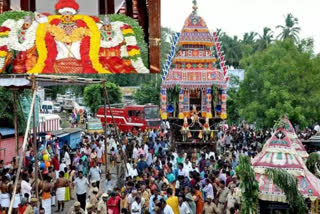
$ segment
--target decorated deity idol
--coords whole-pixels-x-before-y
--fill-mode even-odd
[[[206,118],[205,124],[203,125],[203,129],[204,141],[208,141],[210,137],[211,131],[209,123],[209,118]]]
[[[188,121],[186,116],[184,119],[184,123],[181,129],[181,133],[183,138],[183,142],[186,142],[188,138],[191,134],[190,133]]]
[[[37,62],[38,55],[34,41],[36,28],[37,28],[38,24],[37,22],[34,22],[33,18],[28,14],[24,19],[22,25],[18,22],[16,26],[11,30],[9,37],[9,49],[13,51],[17,51],[18,52],[13,62],[13,73],[25,73],[29,71],[34,67]]]
[[[92,21],[92,18],[88,16],[83,17],[76,17],[79,6],[75,0],[59,0],[55,7],[55,8],[61,16],[58,16],[50,21],[50,22],[46,27],[46,32],[45,41],[47,48],[47,57],[43,73],[96,73],[92,66],[89,55],[90,45],[90,36],[91,32],[88,27],[88,22]]]
[[[122,29],[129,27],[122,22],[111,22],[109,18],[105,15],[103,22],[103,24],[100,29],[101,37],[100,47],[99,60],[103,67],[108,70],[112,73],[136,73],[135,69],[132,65],[131,60],[122,59],[125,57],[129,57],[128,53],[126,40],[122,33]]]
[[[199,113],[196,107],[196,105],[192,105],[194,106],[191,108],[193,108],[191,113],[192,117],[191,118],[193,123],[199,123]]]

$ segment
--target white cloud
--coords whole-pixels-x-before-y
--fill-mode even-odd
[[[219,28],[231,35],[236,35],[240,37],[246,32],[254,31],[255,32],[262,33],[263,27],[270,27],[275,33],[277,35],[279,31],[274,28],[278,25],[284,25],[284,18],[286,14],[291,13],[299,19],[299,26],[301,27],[300,38],[305,38],[310,37],[314,39],[315,49],[316,53],[320,53],[320,30],[319,26],[320,18],[320,14],[318,11],[320,7],[320,0],[255,0],[198,0],[198,14],[203,17],[207,23],[209,29],[214,29]],[[161,0],[161,18],[162,26],[169,27],[177,31],[180,31],[186,18],[192,11],[192,0]]]

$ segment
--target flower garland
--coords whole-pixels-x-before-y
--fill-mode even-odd
[[[8,44],[8,48],[17,51],[25,51],[31,48],[35,45],[36,35],[36,31],[38,27],[39,23],[35,21],[34,21],[30,27],[26,30],[25,35],[23,38],[23,42],[21,43],[20,44],[18,36],[19,32],[18,32],[21,28],[24,22],[24,20],[19,20],[15,22],[15,26],[11,28],[11,32],[9,33]]]
[[[90,60],[95,71],[101,74],[111,73],[103,67],[99,60],[99,55],[100,47],[105,48],[110,48],[120,44],[124,39],[127,45],[121,48],[121,57],[125,59],[129,59],[138,73],[149,73],[149,70],[145,66],[141,58],[140,48],[138,47],[134,32],[130,26],[125,24],[122,22],[116,22],[112,23],[115,35],[112,41],[107,41],[101,40],[101,35],[97,24],[90,16],[84,15],[75,15],[72,19],[84,21],[88,28],[80,27],[74,30],[73,34],[68,37],[63,30],[56,26],[46,23],[40,24],[36,32],[36,44],[39,55],[37,65],[27,73],[42,73],[47,63],[48,53],[54,50],[49,50],[46,44],[45,38],[48,31],[56,40],[68,43],[83,40],[83,36],[90,36],[90,45],[81,45],[81,59]],[[55,19],[61,19],[61,15],[56,15],[52,16],[49,16],[49,23]],[[89,59],[84,59],[86,54],[89,54]]]
[[[131,26],[124,24],[121,29],[122,31],[122,33],[125,39],[126,45],[126,50],[122,49],[121,54],[122,57],[125,58],[130,59],[132,65],[136,70],[139,73],[149,73],[149,71],[145,66],[142,60],[141,55],[140,49],[138,45],[137,44],[136,38],[133,30]]]
[[[0,73],[5,69],[6,59],[6,58],[8,54],[8,50],[6,46],[2,46],[1,48],[0,46]]]
[[[47,23],[40,23],[38,27],[36,33],[36,45],[38,52],[39,56],[36,65],[32,68],[33,69],[27,72],[30,73],[41,73],[43,70],[45,66],[45,62],[47,58],[48,50],[47,50],[45,41],[46,35],[46,31],[45,31]]]
[[[101,39],[100,46],[102,48],[109,48],[118,46],[119,44],[123,42],[124,38],[122,34],[121,30],[120,28],[125,24],[122,22],[117,22],[119,21],[115,22],[111,22],[112,30],[114,34],[111,41],[108,41]],[[99,29],[101,28],[101,24],[98,25]]]
[[[70,43],[77,42],[83,39],[83,37],[88,36],[90,35],[90,31],[86,28],[81,27],[77,28],[72,31],[71,35],[67,35],[63,29],[56,25],[48,25],[46,29],[47,32],[54,36],[55,40],[65,43]]]
[[[83,46],[83,48],[81,51],[81,58],[83,58],[83,53],[89,52],[89,57],[93,68],[99,73],[109,73],[111,72],[103,68],[99,61],[100,39],[100,32],[94,19],[89,16],[85,15],[75,15],[73,20],[82,20],[87,25],[90,32],[91,32],[90,39],[90,47]],[[36,35],[36,44],[39,55],[38,61],[36,66],[31,70],[27,73],[42,73],[43,70],[46,64],[46,60],[48,56],[48,51],[46,45],[45,38],[47,33],[46,28],[47,22],[38,27]],[[54,15],[48,17],[48,23],[55,19],[61,19],[61,15]],[[83,50],[88,49],[90,50]]]

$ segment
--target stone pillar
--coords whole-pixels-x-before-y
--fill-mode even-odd
[[[179,94],[179,113],[178,117],[179,119],[183,119],[184,117],[184,90],[182,87]]]
[[[212,117],[212,106],[211,108],[212,104],[211,106],[212,100],[212,91],[211,87],[207,87],[206,92],[206,118],[207,118],[211,119]]]
[[[161,106],[161,118],[164,120],[168,119],[167,118],[167,95],[166,88],[161,88],[160,102]]]

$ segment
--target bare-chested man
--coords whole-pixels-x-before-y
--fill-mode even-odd
[[[59,178],[57,179],[55,184],[56,196],[58,203],[58,210],[55,212],[60,212],[60,208],[61,208],[61,212],[65,211],[64,210],[65,191],[65,186],[66,188],[69,184],[69,181],[65,178],[64,177],[64,173],[65,172],[61,171],[59,173]]]
[[[1,199],[1,206],[3,212],[4,210],[6,214],[7,213],[10,203],[9,186],[9,179],[5,176],[4,175],[2,179],[1,190],[1,196],[0,201]]]
[[[48,176],[52,177],[51,178],[52,183],[55,183],[56,179],[56,174],[53,167],[51,165],[48,169]],[[55,206],[56,197],[55,194],[51,194],[51,205],[54,206]]]
[[[47,174],[43,177],[44,180],[39,184],[39,188],[41,191],[42,207],[44,208],[45,214],[51,214],[51,195],[54,185],[50,182],[52,181],[51,177]]]
[[[21,180],[19,180],[17,185],[16,194],[13,206],[13,214],[18,214],[18,209],[20,202],[21,204],[21,199],[22,197],[20,191],[21,193]],[[10,193],[12,193],[14,189],[14,185],[12,183],[9,187]]]

